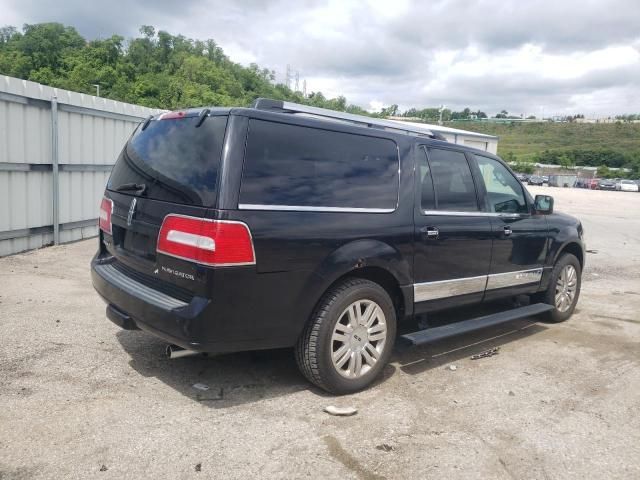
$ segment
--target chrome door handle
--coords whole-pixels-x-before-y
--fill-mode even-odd
[[[512,234],[512,230],[510,226],[504,226],[504,235],[506,236],[510,236]]]
[[[437,239],[439,236],[439,231],[437,227],[433,227],[432,226],[428,227],[422,227],[420,230],[421,233],[429,239]]]

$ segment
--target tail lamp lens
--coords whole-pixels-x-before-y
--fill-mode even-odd
[[[256,264],[252,239],[248,226],[242,222],[234,221],[219,221],[171,214],[165,217],[158,237],[157,252],[163,254],[206,265],[217,266],[227,266]]]
[[[110,235],[112,234],[112,225],[111,220],[113,209],[113,200],[103,197],[100,207],[99,218],[99,228],[104,232]]]

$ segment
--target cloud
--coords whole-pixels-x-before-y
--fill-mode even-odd
[[[16,25],[52,20],[72,25],[88,38],[103,37],[116,33],[127,36],[135,35],[142,23],[194,38],[214,38],[236,62],[256,63],[277,70],[277,79],[282,82],[288,64],[307,81],[308,89],[334,96],[341,94],[361,106],[397,104],[405,108],[444,105],[454,108],[479,108],[491,114],[504,108],[517,113],[538,113],[543,105],[546,112],[570,113],[578,111],[598,115],[626,112],[638,105],[640,56],[639,0],[612,0],[605,2],[586,0],[544,0],[536,2],[476,0],[390,1],[298,0],[182,0],[140,0],[133,3],[117,0],[104,4],[75,0],[62,0],[48,5],[32,0],[7,0],[6,18]]]

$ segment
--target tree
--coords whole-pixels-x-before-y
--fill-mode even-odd
[[[99,84],[102,96],[152,107],[172,109],[198,105],[247,106],[257,97],[268,97],[368,115],[364,109],[349,104],[345,97],[327,98],[320,92],[314,92],[306,98],[299,92],[294,92],[285,85],[275,83],[275,71],[253,64],[246,67],[231,61],[213,39],[194,40],[146,25],[141,27],[139,36],[128,40],[116,35],[103,39],[88,42],[78,34],[74,28],[55,23],[24,25],[22,33],[13,27],[0,28],[0,73],[36,81],[44,84],[92,94],[96,92],[93,84]]]
[[[608,178],[611,174],[611,173],[608,167],[604,165],[602,165],[597,168],[597,176],[601,178]]]

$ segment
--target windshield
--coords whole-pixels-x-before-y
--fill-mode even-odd
[[[129,194],[138,194],[143,197],[171,202],[201,206],[214,206],[219,166],[227,120],[227,116],[215,116],[207,118],[198,127],[199,117],[195,116],[151,121],[144,130],[140,126],[124,148],[113,169],[107,188]]]

